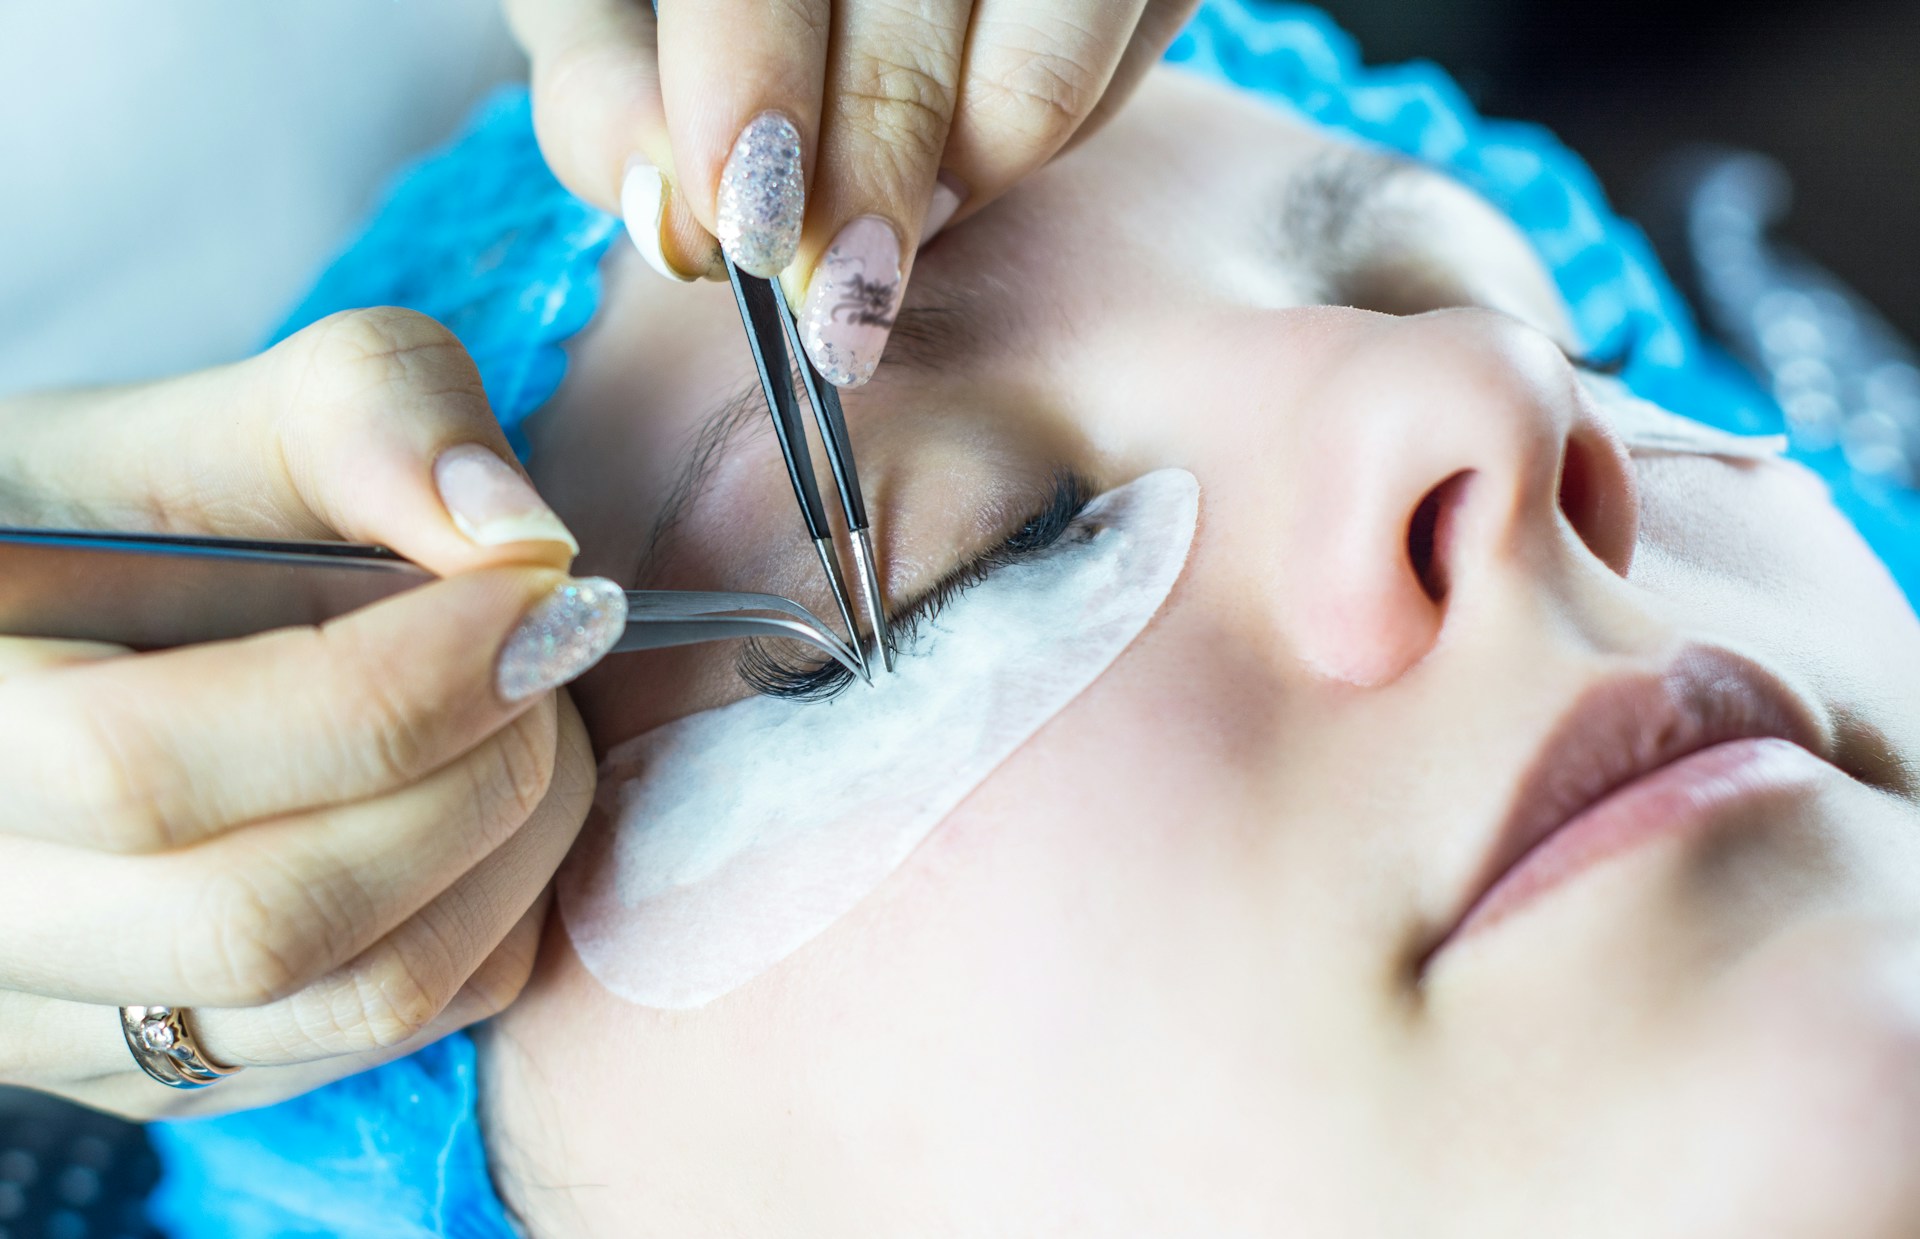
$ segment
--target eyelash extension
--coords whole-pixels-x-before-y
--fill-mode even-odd
[[[1077,474],[1063,470],[1055,475],[1048,503],[1001,543],[953,571],[890,620],[896,647],[912,641],[922,624],[937,616],[952,602],[999,569],[1052,547],[1066,535],[1093,497],[1092,486]],[[743,644],[735,666],[740,677],[755,693],[780,699],[810,702],[829,700],[844,692],[853,682],[853,674],[833,660],[801,663],[790,661],[756,639]]]

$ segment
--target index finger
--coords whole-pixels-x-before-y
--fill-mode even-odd
[[[578,547],[515,464],[472,359],[451,331],[421,314],[389,308],[345,312],[320,321],[247,361],[147,384],[0,403],[7,496],[21,512],[11,523],[49,527],[140,530],[259,538],[342,539],[386,545],[441,576],[501,562],[565,566]]]
[[[363,799],[411,785],[474,748],[526,708],[533,699],[596,663],[624,631],[625,595],[611,582],[530,569],[487,569],[426,585],[318,628],[285,630],[237,641],[68,667],[0,682],[0,784],[9,794],[0,809],[0,831],[119,852],[175,849],[252,821]]]

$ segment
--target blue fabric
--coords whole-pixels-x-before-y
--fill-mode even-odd
[[[1168,58],[1282,101],[1328,126],[1442,166],[1510,214],[1544,256],[1596,356],[1628,355],[1627,380],[1643,397],[1734,431],[1777,432],[1784,421],[1767,396],[1732,362],[1705,344],[1639,231],[1613,215],[1585,164],[1536,125],[1481,120],[1442,70],[1423,64],[1365,70],[1351,41],[1316,10],[1235,0],[1211,0],[1171,50]],[[521,422],[554,393],[565,371],[564,342],[590,320],[599,300],[598,265],[620,224],[562,191],[538,156],[525,91],[510,89],[482,106],[464,137],[404,175],[363,235],[334,264],[287,325],[288,332],[338,309],[387,304],[416,308],[449,324],[475,356],[497,414],[522,452]],[[266,1110],[228,1118],[154,1127],[168,1173],[155,1207],[156,1219],[180,1239],[199,1237],[340,1236],[355,1239],[509,1239],[514,1234],[490,1186],[474,1106],[474,1056],[471,1041],[459,1034],[405,1060]],[[1920,589],[1920,544],[1913,496],[1862,493],[1833,459],[1819,459],[1840,500],[1910,590]]]
[[[458,1034],[404,1059],[277,1106],[221,1119],[154,1124],[149,1129],[166,1170],[149,1208],[155,1223],[173,1235],[226,1239],[514,1239],[516,1233],[491,1186],[476,1113],[476,1061],[472,1040]]]
[[[415,309],[439,320],[455,333],[475,359],[493,407],[517,452],[527,452],[520,424],[558,389],[567,365],[562,345],[588,323],[600,303],[600,260],[622,228],[618,220],[568,194],[552,175],[534,142],[530,100],[523,87],[503,88],[480,106],[462,137],[400,178],[367,228],[324,274],[278,335],[284,336],[341,309],[390,305]]]

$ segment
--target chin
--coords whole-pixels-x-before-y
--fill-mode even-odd
[[[1792,1239],[1909,1239],[1920,1234],[1920,916],[1904,922],[1838,918],[1783,935],[1741,963],[1713,1005],[1701,1045],[1698,1146],[1687,1151],[1700,1170],[1697,1199],[1706,1210],[1692,1235]]]

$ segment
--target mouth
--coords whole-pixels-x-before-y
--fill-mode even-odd
[[[1836,774],[1828,729],[1816,711],[1763,668],[1726,651],[1694,646],[1681,653],[1664,671],[1603,682],[1582,695],[1548,736],[1519,782],[1517,794],[1463,899],[1459,916],[1422,959],[1421,969],[1449,945],[1498,922],[1562,882],[1642,841],[1714,820],[1731,808],[1802,791],[1815,781]]]

